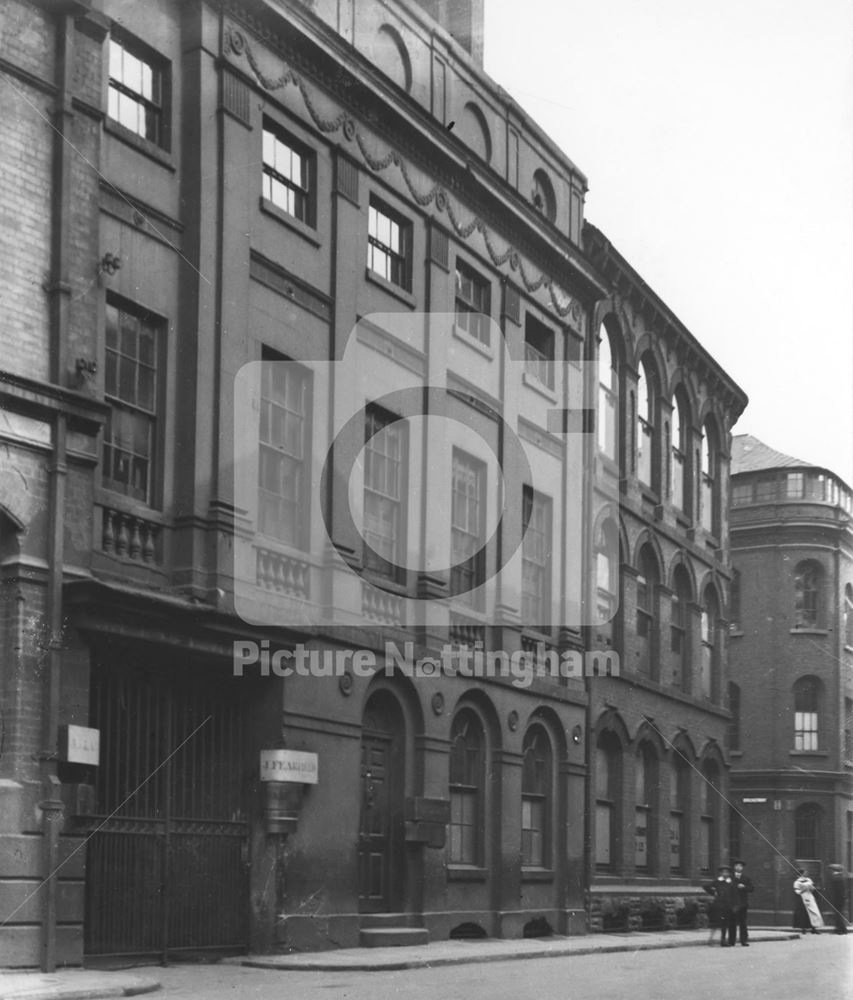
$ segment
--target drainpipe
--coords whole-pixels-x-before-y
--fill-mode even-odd
[[[49,534],[47,542],[48,573],[45,608],[48,639],[47,648],[47,669],[43,677],[44,699],[42,750],[42,834],[41,943],[40,966],[43,972],[53,972],[56,967],[57,870],[62,809],[57,771],[60,680],[63,613],[62,604],[66,476],[66,415],[59,411],[55,418],[53,448],[49,469]],[[65,380],[71,286],[68,277],[72,148],[67,140],[72,119],[71,94],[75,25],[66,8],[56,19],[56,71],[58,90],[53,116],[54,138],[52,186],[52,242],[50,279],[47,288],[50,322],[50,381],[61,386]]]

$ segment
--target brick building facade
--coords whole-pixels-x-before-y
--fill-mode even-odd
[[[797,867],[807,867],[817,886],[828,884],[827,866],[836,862],[853,871],[853,589],[853,493],[833,472],[780,453],[747,434],[734,437],[732,477],[732,558],[737,584],[731,618],[730,701],[734,718],[730,741],[733,814],[732,849],[744,856],[757,887],[752,905],[758,919],[789,926]]]
[[[729,430],[747,399],[605,237],[583,221],[584,175],[481,70],[481,9],[476,5],[172,0],[50,4],[11,0],[0,17],[4,110],[15,136],[1,151],[4,293],[0,503],[3,601],[0,877],[2,965],[79,963],[84,957],[368,944],[379,928],[414,940],[468,933],[504,936],[696,919],[700,880],[724,853],[725,613],[729,577],[727,511]],[[420,660],[442,652],[525,654],[528,672],[471,678],[424,669],[416,676],[388,660],[409,641]],[[250,655],[235,668],[235,648],[285,656],[342,652],[345,670],[281,676]],[[263,782],[260,751],[316,754],[316,783]],[[621,677],[534,672],[553,655],[575,665],[591,650],[618,655]],[[99,766],[69,759],[68,740],[100,734]],[[408,419],[412,397],[445,431]],[[356,670],[354,649],[372,656],[377,672]]]

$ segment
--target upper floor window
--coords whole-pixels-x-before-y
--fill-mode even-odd
[[[819,749],[820,684],[816,678],[810,677],[799,678],[794,687],[794,751],[815,751]]]
[[[820,568],[814,563],[800,563],[795,570],[795,605],[794,628],[817,628],[819,623],[820,599]]]
[[[552,503],[550,499],[536,492],[530,487],[524,485],[522,503],[522,626],[546,629],[551,620],[550,589],[550,574],[552,549],[551,530],[551,515]]]
[[[485,523],[485,487],[486,467],[482,462],[454,448],[452,461],[451,502],[451,591],[459,600],[472,605],[478,603],[474,590],[484,579],[483,550]]]
[[[541,383],[549,388],[554,388],[554,377],[555,341],[554,331],[528,313],[525,318],[525,369]]]
[[[451,811],[449,829],[449,861],[456,864],[479,865],[482,859],[482,818],[484,814],[485,772],[485,744],[483,728],[477,715],[471,709],[462,709],[454,719],[450,734],[451,744],[450,754],[449,793]]]
[[[166,118],[164,96],[167,73],[162,63],[147,55],[143,55],[140,48],[128,41],[110,38],[109,50],[108,116],[137,135],[162,147],[166,147]]]
[[[639,373],[637,392],[637,474],[640,482],[648,486],[652,486],[652,475],[654,428],[654,404],[653,391],[645,361],[641,361]]]
[[[596,629],[598,636],[605,639],[609,645],[613,646],[616,640],[613,620],[617,613],[619,605],[619,543],[618,532],[613,521],[608,518],[601,523],[596,538]]]
[[[370,198],[368,220],[368,238],[367,265],[370,270],[385,280],[406,290],[410,289],[411,277],[411,224],[374,197]]]
[[[653,673],[657,659],[658,579],[657,561],[650,547],[645,545],[640,554],[639,572],[637,582],[636,670],[648,675]]]
[[[739,570],[734,570],[730,587],[729,618],[729,627],[731,631],[736,632],[741,629],[741,575]]]
[[[715,592],[710,587],[705,590],[704,604],[701,614],[701,632],[702,654],[700,682],[700,692],[703,697],[710,699],[714,696],[718,673],[719,647],[718,626],[718,604]]]
[[[778,485],[775,475],[771,475],[767,476],[762,476],[758,478],[754,485],[755,491],[755,498],[757,502],[771,502],[776,501]]]
[[[547,174],[541,169],[537,169],[534,174],[531,199],[535,208],[545,216],[550,222],[554,222],[556,215],[556,200],[553,187]]]
[[[309,373],[294,363],[276,363],[271,354],[264,357],[269,363],[262,365],[259,440],[259,502],[258,523],[259,531],[294,546],[304,547],[306,496],[310,469],[309,460],[310,382]]]
[[[609,335],[603,324],[600,329],[599,342],[598,367],[599,397],[598,406],[598,447],[602,454],[614,461],[617,459],[618,391],[618,383],[616,367]]]
[[[483,278],[461,261],[457,260],[455,276],[455,321],[457,326],[487,347],[490,342],[490,287],[487,280]]]
[[[691,589],[689,577],[683,567],[678,567],[675,572],[674,591],[672,598],[671,623],[672,684],[679,689],[688,687],[690,638],[689,621],[689,606],[691,599]]]
[[[805,490],[805,477],[803,473],[788,473],[786,476],[786,497],[792,499],[803,498]]]
[[[753,499],[753,483],[750,481],[732,484],[732,502],[734,506],[737,506],[751,503]]]
[[[373,405],[367,408],[365,428],[364,474],[364,566],[384,576],[396,578],[402,561],[404,479],[405,423]]]
[[[687,444],[687,425],[685,409],[680,394],[676,392],[672,402],[671,461],[671,493],[673,505],[681,510],[685,510],[687,504],[685,487],[688,449]]]
[[[550,863],[550,848],[549,837],[552,791],[552,752],[550,740],[542,725],[533,725],[525,736],[523,747],[522,786],[522,866],[527,867],[548,867]]]
[[[154,501],[154,471],[158,410],[158,372],[164,323],[146,312],[108,302],[105,314],[106,349],[105,354],[105,395],[110,406],[104,430],[103,445],[103,481],[105,486],[149,505]]]
[[[853,647],[853,585],[847,584],[845,589],[844,608],[844,637],[845,645],[849,647]]]
[[[263,131],[263,163],[262,196],[285,213],[308,225],[314,225],[314,157],[309,151],[286,133],[265,123]]]
[[[727,739],[728,749],[731,751],[740,751],[741,747],[741,730],[740,726],[741,712],[741,691],[740,686],[733,682],[729,682],[728,687],[728,706],[731,713],[732,717],[728,730]]]
[[[719,488],[718,473],[718,451],[714,428],[707,422],[702,431],[700,447],[700,515],[702,527],[708,532],[716,535],[719,531],[718,492]]]
[[[709,761],[703,765],[701,772],[700,793],[700,823],[699,865],[702,872],[712,871],[715,864],[717,852],[718,822],[720,809],[719,768],[715,762]]]

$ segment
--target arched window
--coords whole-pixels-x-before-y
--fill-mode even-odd
[[[644,742],[639,749],[635,761],[635,849],[634,853],[635,867],[642,871],[648,871],[654,868],[654,848],[657,841],[656,832],[657,806],[657,757],[649,742]]]
[[[598,370],[599,388],[598,437],[598,447],[601,453],[613,461],[617,460],[618,439],[617,435],[618,417],[618,374],[609,334],[603,324],[600,329],[599,340]]]
[[[532,201],[535,208],[550,222],[554,222],[556,215],[556,200],[553,186],[547,174],[541,169],[537,169],[534,174],[533,183]]]
[[[687,444],[687,426],[686,410],[680,393],[676,393],[673,398],[672,405],[671,446],[671,496],[673,506],[683,511],[687,509],[687,491],[685,487],[686,482],[687,460],[688,449]]]
[[[551,866],[551,856],[550,832],[552,809],[552,752],[551,743],[547,733],[542,725],[533,725],[525,736],[523,748],[522,783],[522,867],[547,868]]]
[[[844,618],[844,637],[845,644],[849,647],[853,647],[853,587],[849,583],[845,589]]]
[[[709,700],[715,697],[718,674],[719,648],[718,623],[718,603],[715,591],[709,586],[704,592],[703,608],[701,616],[701,631],[702,653],[700,679],[700,694]]]
[[[795,603],[794,628],[818,628],[820,607],[820,569],[815,563],[807,562],[798,565],[795,571]]]
[[[617,856],[616,838],[618,827],[618,806],[621,793],[621,745],[614,733],[603,733],[599,738],[596,749],[595,768],[596,807],[595,818],[595,863],[598,868],[611,869],[617,865]]]
[[[645,360],[640,362],[637,392],[637,474],[640,482],[649,486],[653,486],[653,478],[654,406],[653,387]]]
[[[707,421],[702,432],[700,447],[700,523],[707,532],[714,534],[718,533],[717,493],[718,487],[718,451],[713,428]]]
[[[616,646],[615,624],[614,620],[619,606],[619,541],[616,526],[612,520],[607,519],[600,525],[596,540],[596,593],[597,635],[610,646]]]
[[[741,691],[740,686],[733,682],[729,682],[728,687],[728,706],[732,716],[728,729],[727,738],[727,744],[729,751],[740,751],[741,747],[741,727],[740,723],[741,711]]]
[[[799,860],[816,860],[821,858],[822,852],[821,848],[822,820],[821,810],[819,806],[813,803],[806,803],[796,809],[794,818],[795,834],[795,858]]]
[[[451,864],[477,865],[481,864],[483,839],[482,822],[484,810],[485,743],[483,729],[478,716],[469,709],[462,709],[454,720],[451,731],[449,790],[451,813],[449,828],[449,860]]]
[[[687,572],[680,566],[675,570],[671,612],[671,644],[672,683],[674,687],[684,690],[689,690],[689,657],[691,641],[690,630],[689,604],[692,598],[690,582]]]
[[[676,748],[670,772],[670,825],[669,829],[670,851],[670,872],[679,873],[685,870],[685,853],[689,844],[689,817],[690,813],[689,792],[691,767]]]
[[[637,607],[636,652],[635,668],[644,675],[652,676],[657,664],[658,583],[657,563],[652,549],[647,545],[640,551],[639,572],[637,579]]]
[[[703,872],[711,872],[716,864],[718,827],[720,804],[719,771],[717,764],[711,760],[702,766],[700,792],[700,837],[699,854],[700,867]]]
[[[741,618],[741,576],[739,570],[734,570],[730,587],[729,620],[729,627],[731,632],[740,632],[742,623]]]
[[[794,700],[794,751],[815,751],[819,749],[820,681],[814,677],[802,677],[795,682],[793,690]]]

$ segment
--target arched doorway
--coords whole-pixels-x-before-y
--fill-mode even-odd
[[[361,801],[358,844],[358,890],[360,911],[369,913],[398,911],[402,906],[405,860],[404,827],[405,721],[400,704],[388,690],[379,690],[371,695],[365,707],[361,743]]]

